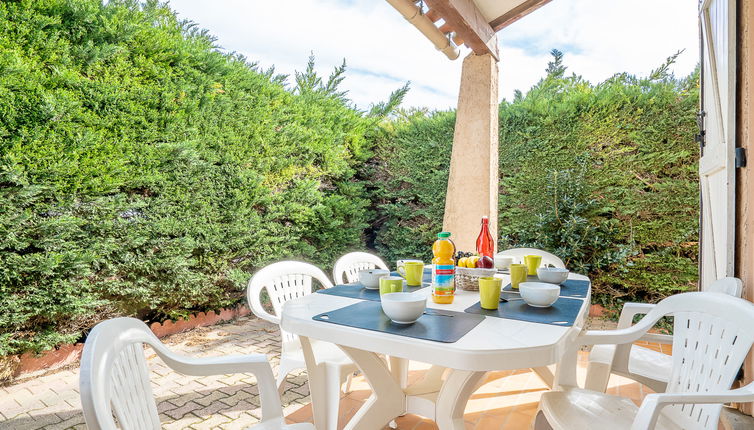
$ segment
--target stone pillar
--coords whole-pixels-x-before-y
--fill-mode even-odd
[[[476,55],[472,52],[463,61],[462,71],[447,192],[443,224],[444,230],[452,233],[451,237],[459,250],[475,252],[475,242],[480,229],[481,216],[487,215],[490,219],[490,230],[495,242],[499,239],[497,235],[498,193],[498,68],[496,60],[490,55]]]

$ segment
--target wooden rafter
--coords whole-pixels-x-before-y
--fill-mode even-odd
[[[433,22],[437,22],[441,17],[435,10],[431,9],[429,9],[425,14],[429,20],[430,19]]]
[[[476,55],[491,54],[496,60],[499,59],[495,31],[490,25],[478,9],[472,0],[424,0],[427,5],[444,19],[446,30],[452,29]]]
[[[496,32],[509,25],[542,6],[552,0],[527,0],[522,3],[503,15],[491,21],[490,25],[493,29]]]

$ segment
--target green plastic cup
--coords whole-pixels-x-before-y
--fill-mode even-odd
[[[527,279],[527,266],[523,264],[511,264],[510,269],[511,285],[513,289],[518,289],[521,282],[525,282]]]
[[[398,273],[406,279],[407,285],[412,286],[418,286],[422,285],[424,267],[424,263],[420,261],[407,261],[401,266],[397,268]]]
[[[524,258],[524,262],[528,270],[528,276],[537,276],[537,269],[541,264],[542,256],[538,255],[525,255]]]
[[[493,277],[483,277],[479,279],[480,306],[484,309],[493,310],[497,309],[500,301],[500,296],[502,284],[502,279]]]
[[[397,292],[403,292],[403,278],[396,276],[388,276],[380,278],[379,283],[379,289],[380,295]]]

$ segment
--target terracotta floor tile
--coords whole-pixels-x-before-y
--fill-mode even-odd
[[[399,430],[414,430],[417,425],[422,422],[423,418],[419,416],[412,414],[408,414],[401,417],[396,418],[395,420]]]
[[[638,405],[641,404],[642,397],[641,394],[641,390],[638,383],[629,383],[631,384],[622,385],[618,387],[618,395],[629,398]]]
[[[303,406],[287,416],[287,418],[292,420],[296,422],[308,422],[312,420],[312,413],[311,404],[307,404],[309,405]]]
[[[477,422],[475,426],[475,430],[500,430],[508,417],[505,415],[491,415],[483,414]]]
[[[516,412],[510,414],[507,420],[503,423],[502,430],[523,430],[528,429],[536,411],[536,409],[530,413]]]
[[[352,391],[348,393],[346,397],[352,399],[358,400],[360,401],[364,401],[369,398],[371,394],[371,390],[367,388],[365,389],[361,389]]]
[[[429,420],[422,420],[422,421],[418,423],[414,429],[415,430],[438,430],[437,426],[433,421]]]

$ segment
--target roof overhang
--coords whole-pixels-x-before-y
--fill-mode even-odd
[[[477,55],[491,54],[494,58],[498,59],[496,32],[502,29],[549,2],[549,0],[386,0],[397,9],[452,60],[458,57],[457,49],[453,52],[455,45],[466,45]],[[440,34],[444,36],[452,47],[441,42]]]

